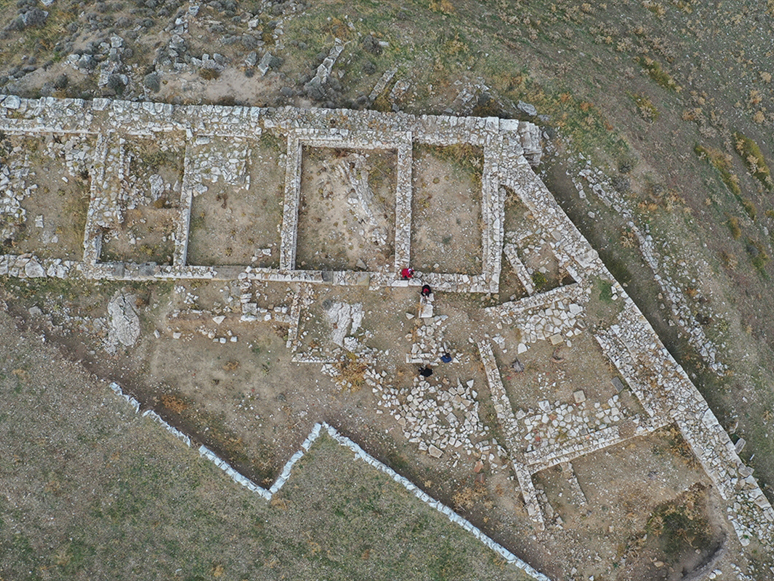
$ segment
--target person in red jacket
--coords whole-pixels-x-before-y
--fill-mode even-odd
[[[408,280],[414,277],[414,271],[411,267],[406,267],[401,270],[401,278],[404,280]]]

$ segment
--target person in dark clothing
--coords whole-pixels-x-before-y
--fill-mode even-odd
[[[419,369],[419,375],[425,378],[432,376],[433,372],[429,367],[424,366]]]
[[[421,292],[421,296],[425,297],[429,297],[432,292],[432,290],[430,286],[426,284],[422,286]]]

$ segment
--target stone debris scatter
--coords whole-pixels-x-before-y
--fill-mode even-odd
[[[527,415],[523,419],[525,433],[525,439],[528,443],[527,452],[565,441],[587,436],[591,437],[593,432],[601,430],[621,421],[627,417],[627,411],[618,403],[619,397],[615,395],[602,405],[598,401],[592,405],[580,401],[583,405],[574,406],[566,403],[557,402],[552,406],[547,400],[539,401],[539,412]]]
[[[458,379],[456,386],[432,379],[416,378],[410,391],[400,390],[383,383],[384,379],[380,376],[372,376],[366,380],[378,398],[378,405],[388,411],[400,426],[406,439],[430,455],[451,462],[479,458],[488,463],[494,471],[503,464],[503,460],[507,455],[479,418],[479,405],[473,379],[464,382]]]

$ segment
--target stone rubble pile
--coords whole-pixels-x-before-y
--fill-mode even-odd
[[[518,347],[518,354],[527,351],[527,345],[546,339],[555,345],[564,342],[571,346],[571,338],[582,333],[583,306],[588,300],[591,290],[578,284],[574,284],[533,295],[525,299],[504,303],[484,310],[501,325],[517,327],[521,332],[522,342]]]
[[[415,378],[413,386],[408,392],[394,388],[384,383],[386,376],[371,372],[366,375],[366,382],[378,398],[378,405],[392,415],[400,426],[406,439],[434,458],[444,458],[455,467],[460,460],[478,458],[490,464],[494,471],[507,456],[478,416],[479,405],[473,379],[464,383],[458,379],[455,387],[438,381]]]
[[[421,323],[407,338],[412,341],[410,353],[406,353],[406,363],[428,365],[437,365],[441,363],[440,359],[447,351],[454,359],[454,352],[444,340],[445,327],[444,323],[448,318],[447,314],[421,319]]]
[[[548,498],[543,487],[540,485],[536,485],[536,496],[540,504],[543,513],[545,517],[546,528],[552,528],[563,529],[563,524],[564,522],[560,515],[555,511]]]
[[[539,402],[539,410],[536,414],[530,409],[523,419],[527,452],[547,446],[582,437],[593,437],[593,432],[604,429],[630,416],[627,410],[619,405],[619,396],[615,395],[606,402],[584,402],[579,405],[574,406],[568,403],[556,402],[552,406],[546,399]],[[638,419],[634,416],[633,420],[637,423]]]
[[[514,244],[508,243],[504,245],[504,253],[519,280],[526,291],[527,295],[531,295],[535,293],[535,289],[531,274],[525,265],[522,263],[517,251],[517,246]],[[506,233],[506,240],[508,239],[508,235]]]
[[[29,175],[30,169],[24,165],[24,158],[20,155],[21,159],[17,158],[12,160],[10,165],[1,165],[0,170],[0,187],[4,191],[0,199],[0,215],[3,219],[0,223],[0,239],[5,240],[17,234],[19,226],[26,221],[26,211],[21,203],[25,198],[31,195],[36,185],[27,186],[25,178]]]
[[[209,191],[205,181],[215,184],[221,181],[236,191],[250,189],[250,176],[247,170],[250,153],[249,144],[243,139],[236,137],[224,142],[208,136],[198,136],[193,144],[197,153],[193,155],[187,182],[193,186],[193,197]]]

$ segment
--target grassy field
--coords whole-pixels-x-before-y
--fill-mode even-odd
[[[5,579],[364,579],[523,579],[527,577],[381,473],[366,465],[325,435],[299,463],[283,490],[269,503],[232,482],[223,473],[150,420],[140,418],[102,382],[82,371],[76,364],[62,360],[57,348],[45,345],[34,335],[17,333],[10,318],[0,313],[0,336],[5,347],[0,355],[0,576]]]

